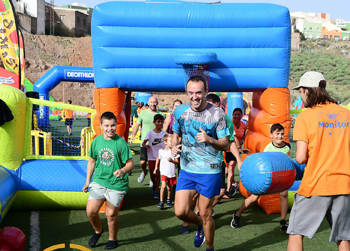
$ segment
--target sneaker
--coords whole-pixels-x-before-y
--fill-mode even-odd
[[[239,189],[239,185],[237,182],[233,184],[232,185],[229,192],[230,196],[234,196],[236,194],[238,187]]]
[[[224,195],[223,198],[224,199],[229,199],[231,194],[230,193],[230,192],[226,190]]]
[[[201,226],[197,227],[196,235],[194,239],[194,245],[195,247],[199,247],[203,245],[205,242],[205,238],[202,224]]]
[[[239,225],[239,221],[241,217],[237,216],[236,215],[236,211],[233,215],[232,219],[231,224],[230,224],[232,228],[237,228],[241,227]]]
[[[103,228],[102,231],[100,234],[94,233],[93,235],[90,239],[88,243],[88,244],[90,247],[94,247],[98,241],[101,236],[103,232]]]
[[[152,180],[150,180],[149,187],[154,187]]]
[[[142,183],[144,180],[148,172],[146,169],[146,173],[142,172],[137,180],[139,183]]]
[[[114,249],[118,247],[118,241],[110,241],[109,239],[109,241],[105,247],[103,248],[106,250]]]
[[[281,220],[280,223],[280,231],[286,231],[288,227],[288,225],[286,221],[287,220]]]
[[[172,207],[172,202],[169,198],[168,200],[167,198],[166,205],[167,208]]]
[[[158,200],[160,199],[159,193],[155,193],[153,197],[153,199]]]
[[[157,208],[162,209],[164,208],[164,202],[162,201],[161,200],[157,206]]]
[[[182,228],[180,230],[180,234],[189,234],[189,226],[182,226]]]

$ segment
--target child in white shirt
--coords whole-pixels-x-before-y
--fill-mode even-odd
[[[159,165],[160,167],[160,172],[162,184],[160,194],[160,201],[157,207],[163,210],[164,206],[163,198],[164,199],[165,188],[167,188],[167,196],[166,207],[172,207],[171,195],[172,191],[172,186],[176,184],[176,166],[179,161],[178,157],[176,160],[171,154],[171,143],[172,135],[168,134],[163,137],[163,141],[166,146],[164,150],[159,150],[158,156],[156,162],[156,166],[154,172],[155,173],[157,172]],[[160,161],[160,165],[159,164]]]

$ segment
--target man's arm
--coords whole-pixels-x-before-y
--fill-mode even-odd
[[[125,173],[128,173],[134,169],[134,164],[132,158],[130,158],[130,159],[126,161],[126,163],[124,167],[115,171],[115,172],[112,174],[118,178],[122,177]]]
[[[199,143],[205,143],[209,144],[217,150],[221,151],[225,151],[228,150],[229,146],[229,141],[227,136],[222,138],[218,139],[217,140],[207,135],[205,131],[200,127],[201,132],[197,134],[197,138]]]
[[[133,125],[132,135],[130,141],[131,144],[135,139],[135,136],[139,128],[140,124],[136,122],[134,126]]]
[[[241,170],[242,161],[237,145],[235,141],[232,141],[230,144],[230,150],[231,152],[235,157],[237,161],[238,169]]]
[[[167,132],[168,129],[170,124],[170,115],[168,115],[165,120],[164,122],[163,129],[162,130],[166,132]]]
[[[86,182],[82,189],[85,193],[88,192],[88,187],[90,183],[93,172],[95,167],[96,161],[97,160],[90,157],[87,165],[87,169]]]
[[[307,143],[304,141],[298,140],[297,143],[296,160],[299,164],[303,164],[307,162],[308,156],[307,157],[308,149],[308,143]]]
[[[172,139],[172,143],[171,152],[173,157],[174,155],[174,157],[179,154],[181,153],[181,141],[182,139],[181,134],[178,134],[174,132],[173,135]]]

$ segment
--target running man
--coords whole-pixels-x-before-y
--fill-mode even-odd
[[[225,114],[222,109],[205,101],[207,90],[206,80],[200,76],[192,76],[188,81],[186,85],[186,91],[190,102],[177,107],[174,114],[174,118],[172,150],[172,155],[177,157],[181,152],[181,169],[178,181],[175,202],[175,213],[177,217],[183,221],[197,225],[197,232],[194,241],[195,247],[200,247],[206,241],[206,245],[207,251],[214,251],[214,238],[215,226],[212,216],[212,208],[214,197],[220,194],[221,182],[221,151],[226,151],[229,146],[228,136],[229,134]],[[191,210],[194,196],[198,192],[199,194],[198,205],[200,213],[200,217]]]

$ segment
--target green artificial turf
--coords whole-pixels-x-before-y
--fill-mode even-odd
[[[190,226],[190,234],[186,235],[179,234],[182,223],[174,214],[174,208],[161,210],[157,208],[158,201],[152,199],[151,189],[149,187],[149,175],[141,185],[136,181],[141,171],[139,164],[139,154],[133,158],[136,165],[130,180],[130,188],[119,215],[120,216],[119,247],[115,250],[205,250],[205,247],[195,248],[193,244],[193,240],[195,233],[195,226]],[[214,219],[216,227],[215,238],[215,250],[264,250],[275,251],[286,250],[288,237],[286,233],[279,231],[280,214],[268,215],[258,206],[253,205],[244,213],[240,222],[242,226],[240,229],[233,229],[229,226],[233,212],[237,210],[245,199],[238,194],[231,199],[223,201],[216,206]],[[39,211],[41,251],[55,244],[65,243],[67,247],[71,243],[88,247],[87,242],[94,232],[87,218],[85,210],[72,210],[68,211]],[[13,226],[20,228],[25,234],[28,241],[26,250],[30,250],[30,211],[10,211],[5,217],[0,227]],[[328,242],[330,231],[328,223],[324,221],[313,240],[305,238],[304,243],[305,250],[336,250],[336,244]],[[108,241],[107,224],[105,214],[100,214],[103,227],[105,231],[96,247],[90,250],[102,250]],[[139,150],[139,146],[133,145],[132,149]],[[238,178],[238,173],[236,169],[236,181]],[[73,250],[67,248],[59,250]]]

